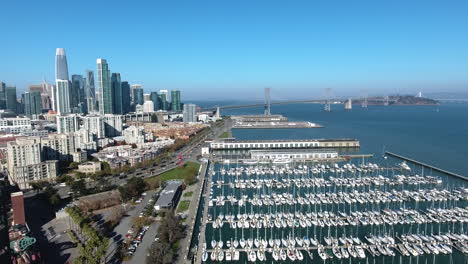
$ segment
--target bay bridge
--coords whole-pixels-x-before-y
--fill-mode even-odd
[[[246,104],[230,105],[219,105],[211,107],[202,108],[201,111],[216,111],[217,109],[221,110],[234,109],[246,108],[265,107],[265,115],[270,115],[270,106],[273,105],[301,104],[303,103],[316,104],[324,104],[326,109],[330,109],[330,104],[344,104],[349,98],[330,98],[329,94],[330,94],[329,89],[327,89],[327,94],[326,98],[318,99],[293,100],[275,101],[272,102],[270,98],[270,88],[265,88],[265,101],[263,104],[262,102]],[[379,98],[378,97],[371,99],[375,102],[379,102],[384,105],[388,105],[395,100],[392,99],[387,96]],[[367,107],[367,95],[363,96],[365,97],[358,98],[354,100],[362,101],[361,100],[366,102],[365,106],[362,107]]]

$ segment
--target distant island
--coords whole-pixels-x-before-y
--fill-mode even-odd
[[[388,99],[388,105],[438,105],[439,103],[437,100],[409,95],[398,95],[394,96],[389,96]],[[366,100],[368,101],[368,105],[384,105],[387,101],[385,97],[370,97]],[[363,100],[362,98],[360,99],[355,99],[351,102],[354,104],[362,104]]]

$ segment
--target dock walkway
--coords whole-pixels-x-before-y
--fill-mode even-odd
[[[200,229],[199,232],[199,237],[197,249],[195,256],[194,262],[197,263],[201,263],[202,259],[202,257],[203,251],[202,253],[203,244],[206,240],[205,235],[206,224],[207,220],[209,206],[209,198],[212,182],[212,172],[214,168],[214,163],[210,163],[210,165],[206,174],[203,185],[204,184],[206,184],[205,188],[202,188],[203,192],[202,195],[204,198],[205,205],[204,205]]]
[[[421,166],[426,167],[431,169],[448,175],[451,176],[459,178],[463,180],[468,180],[468,177],[463,176],[446,170],[427,164],[410,158],[397,154],[387,151],[385,151],[385,153],[391,156],[405,160]]]

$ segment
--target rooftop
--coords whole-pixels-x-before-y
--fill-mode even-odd
[[[168,183],[167,185],[161,193],[159,199],[156,201],[155,206],[163,207],[167,207],[172,201],[176,192],[181,185],[182,185],[182,181],[170,181],[166,182]]]

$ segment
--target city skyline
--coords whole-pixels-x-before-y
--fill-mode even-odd
[[[261,99],[263,87],[272,87],[272,99],[288,99],[302,96],[319,97],[325,87],[331,87],[337,95],[358,94],[363,88],[372,93],[400,93],[413,94],[417,92],[462,91],[468,86],[468,37],[465,33],[468,20],[464,14],[468,3],[454,0],[451,5],[432,2],[397,2],[376,4],[365,1],[356,4],[342,3],[337,7],[333,4],[299,2],[292,5],[280,5],[276,2],[236,3],[189,3],[182,7],[169,3],[148,4],[142,8],[131,7],[130,18],[137,12],[143,20],[129,19],[124,22],[114,19],[109,20],[111,26],[105,35],[99,28],[87,27],[91,22],[79,23],[64,19],[58,29],[66,35],[86,32],[88,40],[69,38],[56,34],[55,21],[66,14],[57,11],[58,19],[36,21],[31,25],[27,16],[37,11],[52,11],[59,7],[50,3],[20,6],[16,3],[8,3],[5,9],[18,12],[7,12],[5,21],[16,21],[0,25],[2,32],[18,39],[14,43],[4,42],[0,57],[7,62],[0,65],[0,80],[17,88],[20,94],[30,85],[40,83],[44,77],[52,84],[55,75],[53,53],[58,46],[67,50],[68,74],[82,74],[87,68],[97,72],[95,62],[97,58],[105,58],[128,82],[141,84],[147,93],[163,89],[183,91],[186,99],[199,99],[252,98],[251,91],[256,90],[255,98]],[[97,3],[91,9],[85,2],[75,7],[77,12],[89,12],[90,16],[97,15],[99,10],[118,11],[119,7]],[[36,30],[49,40],[27,47],[21,40],[37,37]],[[122,41],[111,45],[104,39],[118,31]]]

